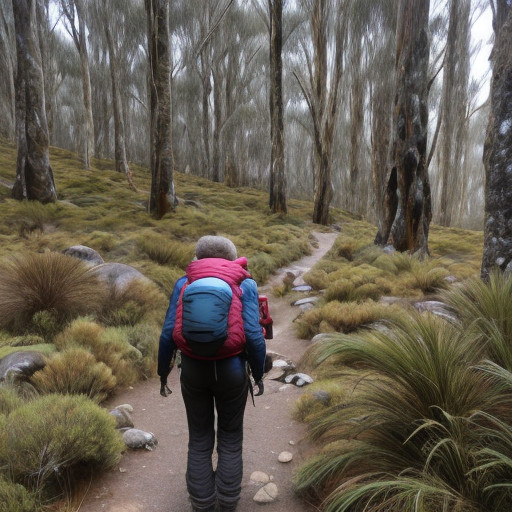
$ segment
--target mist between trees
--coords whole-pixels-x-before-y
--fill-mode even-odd
[[[88,169],[92,158],[116,158],[116,168],[130,177],[129,161],[160,166],[152,151],[166,121],[172,170],[198,175],[233,186],[273,187],[270,166],[281,168],[285,197],[315,199],[315,222],[327,223],[329,203],[376,222],[384,217],[384,198],[392,156],[394,103],[396,96],[397,31],[403,7],[398,0],[31,0],[19,1],[35,14],[33,29],[41,56],[44,100],[50,144],[77,152]],[[489,6],[488,0],[416,0],[410,5],[427,7],[429,47],[423,85],[426,91],[427,137],[426,158],[432,198],[432,220],[439,224],[483,229],[485,176],[482,155],[489,110],[487,103],[481,104],[488,88],[489,76],[471,75],[471,63],[481,41],[471,37],[471,26]],[[16,94],[19,71],[12,0],[0,2],[0,104],[0,136],[16,140]],[[172,107],[160,121],[151,114],[163,92],[155,86],[157,62],[151,56],[148,40],[152,15],[160,39],[168,21],[167,43]],[[491,22],[481,38],[485,44],[494,36]],[[170,185],[165,193],[172,209],[175,193]],[[282,98],[282,116],[271,120]],[[279,29],[281,38],[277,46],[270,35]],[[282,125],[281,148],[274,137]],[[158,40],[154,52],[161,51],[163,39]],[[317,201],[324,201],[324,209],[317,212]],[[270,80],[278,72],[282,82]]]

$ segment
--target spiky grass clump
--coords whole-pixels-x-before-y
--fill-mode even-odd
[[[98,362],[102,362],[110,368],[116,379],[118,388],[130,385],[140,378],[140,369],[143,362],[142,354],[128,342],[127,335],[123,328],[105,328],[92,321],[80,318],[74,321],[56,337],[55,343],[62,350],[74,347],[84,348],[90,351]]]
[[[504,275],[500,272],[492,271],[487,282],[475,277],[466,281],[460,286],[454,287],[444,293],[441,298],[450,308],[452,314],[460,321],[462,330],[477,338],[480,344],[485,347],[486,357],[512,372],[512,275]]]
[[[135,325],[139,323],[160,319],[161,315],[165,313],[165,308],[167,304],[167,299],[164,294],[160,291],[156,285],[138,280],[134,280],[125,287],[121,289],[113,287],[109,290],[107,297],[100,311],[96,315],[98,320],[103,324],[109,326],[118,326]]]
[[[14,333],[21,333],[33,330],[46,336],[51,335],[66,322],[78,316],[88,314],[98,310],[102,306],[105,289],[95,276],[89,272],[89,267],[80,260],[58,253],[47,253],[43,254],[29,253],[14,257],[4,262],[0,269],[0,326]]]
[[[481,355],[478,345],[456,327],[434,316],[413,314],[394,321],[387,327],[357,336],[332,335],[312,347],[310,356],[316,365],[331,364],[348,366],[361,373],[353,389],[350,402],[343,407],[334,405],[311,420],[311,437],[325,446],[322,452],[302,466],[296,476],[297,491],[317,500],[325,499],[322,509],[331,512],[347,511],[420,510],[435,512],[442,510],[503,510],[510,506],[510,495],[505,487],[498,489],[493,487],[493,478],[485,470],[483,452],[494,432],[493,444],[499,453],[509,453],[503,448],[511,445],[512,438],[497,432],[487,411],[494,411],[504,396],[501,389],[491,385],[488,375],[475,366]],[[494,482],[500,482],[512,474],[507,468]],[[499,508],[493,508],[493,500],[497,500]]]
[[[34,512],[36,504],[33,496],[23,486],[4,479],[0,476],[0,512]]]
[[[394,318],[399,312],[398,307],[384,305],[369,301],[361,303],[333,301],[311,310],[306,311],[303,315],[296,320],[296,324],[298,335],[304,339],[309,339],[321,332],[340,332],[349,333],[363,327],[367,327],[371,324],[385,319]]]
[[[39,392],[45,394],[57,393],[64,394],[83,394],[96,403],[101,403],[113,392],[116,386],[116,379],[107,365],[101,362],[97,362],[95,358],[89,351],[79,348],[71,348],[51,356],[44,368],[33,375],[31,381]]]
[[[150,235],[146,234],[137,240],[138,248],[152,260],[161,265],[170,265],[185,269],[192,259],[194,255],[194,245],[170,240],[162,235]]]
[[[120,436],[115,429],[115,419],[105,410],[83,396],[68,396],[52,394],[34,400],[16,409],[7,417],[5,428],[7,441],[1,462],[15,481],[22,483],[30,489],[43,493],[55,485],[63,492],[76,475],[89,472],[105,470],[112,467],[119,461],[124,445]]]

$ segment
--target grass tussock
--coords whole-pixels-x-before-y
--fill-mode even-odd
[[[7,472],[15,482],[21,483],[30,490],[39,492],[42,499],[49,499],[48,492],[62,493],[67,490],[75,477],[113,467],[119,461],[121,452],[124,448],[120,435],[115,431],[115,419],[105,410],[83,396],[68,396],[52,394],[34,400],[16,409],[5,419],[5,443],[0,449],[0,464],[7,468]]]
[[[101,308],[96,314],[97,320],[104,325],[113,327],[129,325],[133,326],[140,323],[151,322],[153,319],[160,318],[160,312],[163,311],[168,300],[158,287],[152,283],[139,280],[134,280],[122,289],[114,287],[109,290],[106,299]]]
[[[59,393],[66,395],[83,395],[97,403],[103,402],[108,396],[112,394],[116,386],[116,379],[108,366],[102,362],[97,362],[94,356],[87,350],[80,348],[71,348],[55,354],[49,358],[45,367],[32,376],[31,382],[41,394]]]
[[[112,372],[119,388],[131,385],[140,378],[141,367],[144,367],[142,353],[129,343],[126,331],[122,328],[106,328],[92,321],[85,319],[77,319],[56,337],[55,343],[60,350],[75,348],[81,348],[89,350],[97,361],[105,364]]]
[[[393,318],[400,313],[399,309],[393,306],[389,306],[376,303],[372,301],[368,301],[360,303],[352,302],[340,302],[335,300],[327,303],[317,308],[305,312],[296,322],[297,331],[299,336],[304,339],[309,339],[319,333],[338,332],[348,333],[366,327],[375,322],[385,319]]]
[[[190,243],[186,243],[169,240],[165,236],[159,235],[145,234],[137,240],[137,244],[140,251],[149,257],[153,261],[161,265],[168,265],[178,267],[184,270],[194,256],[194,251],[195,245]]]
[[[57,253],[42,254],[28,253],[13,257],[0,267],[0,327],[17,334],[31,331],[44,336],[51,336],[66,322],[78,316],[95,312],[101,305],[105,292],[104,288],[97,278],[89,272],[89,268],[80,260]]]
[[[0,386],[0,415],[4,415],[6,416],[14,410],[23,404],[23,400],[18,394],[15,389],[4,384]]]
[[[498,365],[480,364],[485,348],[457,326],[433,315],[405,315],[366,333],[347,335],[334,334],[316,343],[309,351],[308,360],[314,367],[348,368],[353,374],[342,405],[339,400],[319,412],[306,401],[299,414],[309,422],[310,437],[321,446],[317,455],[308,460],[297,472],[295,482],[297,491],[310,499],[323,502],[323,511],[423,510],[429,512],[444,510],[506,510],[512,504],[506,483],[512,476],[512,465],[507,464],[512,449],[512,416],[504,404],[512,388],[512,374]]]

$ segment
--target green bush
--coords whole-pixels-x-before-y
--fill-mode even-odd
[[[5,385],[0,385],[0,415],[8,415],[12,411],[22,405],[23,401],[19,396],[16,391],[16,390],[4,384]]]
[[[103,286],[94,275],[89,272],[89,267],[79,259],[57,253],[26,253],[4,261],[0,269],[0,326],[15,333],[32,332],[39,334],[53,334],[57,327],[78,316],[96,311],[102,304],[105,291]]]
[[[116,379],[118,388],[133,384],[140,378],[140,369],[143,358],[141,352],[129,343],[126,329],[120,328],[105,328],[92,321],[85,319],[78,319],[73,322],[56,337],[55,343],[61,350],[73,347],[80,347],[88,349],[94,356],[97,361],[105,363],[111,370]]]
[[[71,348],[51,356],[44,368],[33,375],[31,379],[32,383],[40,393],[82,394],[99,404],[112,393],[116,386],[116,379],[107,365],[101,362],[97,362],[94,356],[87,350],[80,348]]]
[[[32,495],[22,485],[11,482],[0,477],[0,512],[34,512],[36,504]]]
[[[162,265],[167,265],[176,266],[184,270],[194,256],[194,245],[170,240],[166,237],[162,235],[150,235],[146,234],[137,240],[137,244],[140,251],[147,255],[150,259]]]
[[[109,294],[101,310],[97,315],[98,320],[105,325],[110,326],[116,326],[135,325],[142,322],[150,320],[157,316],[160,320],[160,314],[165,311],[167,305],[168,299],[158,288],[155,284],[136,280],[132,282],[124,288],[120,290],[114,287],[109,291]]]
[[[119,461],[124,445],[120,435],[115,429],[115,419],[106,411],[84,396],[70,396],[51,394],[34,400],[16,409],[6,419],[5,430],[7,439],[0,463],[6,466],[8,472],[16,481],[24,484],[30,489],[42,491],[56,485],[65,487],[79,474],[111,468]]]

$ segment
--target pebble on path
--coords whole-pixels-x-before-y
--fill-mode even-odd
[[[290,462],[293,458],[293,454],[287,451],[284,451],[279,454],[278,459],[279,462],[286,463]]]
[[[266,484],[270,482],[270,478],[269,475],[261,471],[255,471],[251,474],[250,479],[250,481],[254,483],[262,484]]]
[[[254,496],[253,500],[258,503],[269,503],[274,502],[278,495],[278,489],[275,483],[270,482],[260,489],[258,491]]]

